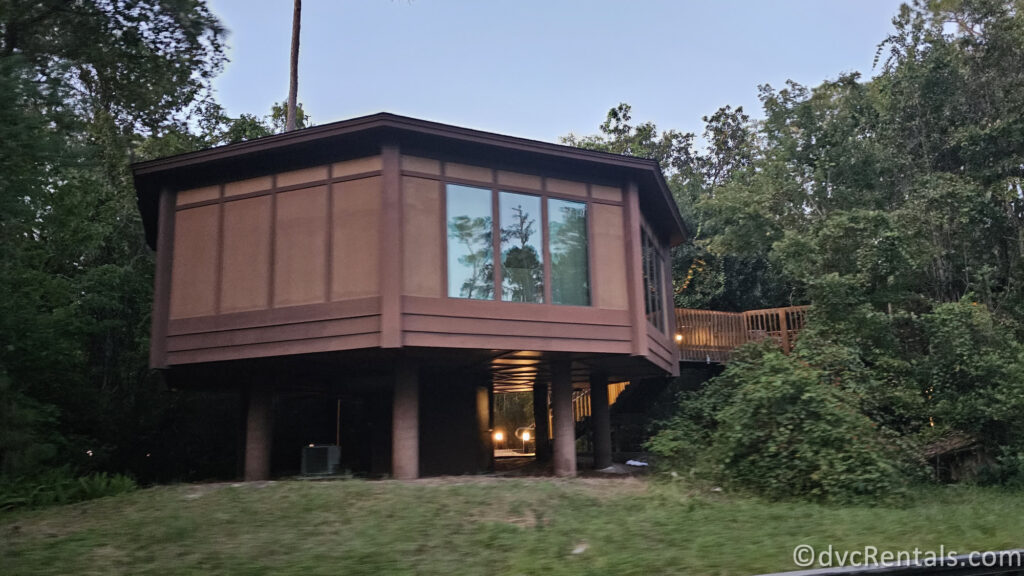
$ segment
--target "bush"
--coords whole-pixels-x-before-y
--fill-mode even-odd
[[[30,508],[61,504],[66,504],[130,492],[137,488],[136,482],[130,477],[120,474],[95,473],[76,477],[68,467],[51,470],[34,477],[0,481],[0,511],[16,508]]]
[[[806,497],[817,500],[836,502],[865,501],[890,498],[903,488],[898,465],[900,452],[878,432],[877,425],[857,409],[857,402],[836,382],[829,382],[826,373],[793,357],[784,356],[778,349],[761,347],[761,363],[730,366],[720,378],[730,381],[736,389],[729,403],[718,413],[718,426],[712,438],[711,457],[726,482],[772,498]]]
[[[841,503],[889,500],[899,495],[904,485],[903,452],[892,439],[858,409],[858,401],[825,371],[806,363],[797,356],[786,356],[770,343],[749,345],[739,352],[720,377],[713,379],[704,390],[681,396],[679,412],[648,442],[648,448],[658,455],[663,467],[686,467],[704,477],[775,499],[800,498]]]

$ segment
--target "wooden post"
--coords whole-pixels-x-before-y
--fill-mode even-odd
[[[551,399],[554,421],[553,463],[555,476],[571,477],[576,475],[575,422],[573,418],[571,362],[568,358],[560,358],[552,361],[551,366],[552,379],[551,386]]]
[[[249,389],[246,423],[246,435],[244,481],[260,481],[269,479],[270,475],[272,427],[272,415],[273,393],[272,388],[265,385],[259,384]]]
[[[418,372],[416,366],[406,359],[401,359],[398,363],[395,374],[393,402],[392,437],[392,476],[402,481],[419,478],[419,389]]]
[[[791,348],[788,327],[787,313],[785,308],[778,310],[779,318],[779,322],[781,337],[781,341],[784,354],[789,354]]]

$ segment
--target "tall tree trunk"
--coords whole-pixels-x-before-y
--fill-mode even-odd
[[[292,131],[296,129],[297,88],[298,84],[298,63],[301,17],[301,0],[294,0],[294,6],[291,47],[290,64],[290,83],[287,107],[287,115],[285,131]]]

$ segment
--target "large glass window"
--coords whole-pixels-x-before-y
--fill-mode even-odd
[[[553,303],[585,306],[590,304],[588,261],[587,228],[586,204],[556,199],[548,199],[548,221],[549,247],[551,262],[551,294]]]
[[[486,189],[450,184],[446,187],[447,205],[448,296],[476,299],[493,299],[494,293],[493,236],[491,191]]]
[[[500,206],[500,224],[502,287],[502,297],[503,301],[542,303],[544,291],[543,252],[541,236],[541,199],[536,196],[501,191],[499,200]]]
[[[657,328],[663,332],[666,324],[663,311],[664,305],[664,279],[663,272],[664,260],[655,243],[646,230],[642,230],[642,255],[643,279],[645,298],[645,310],[647,319]]]

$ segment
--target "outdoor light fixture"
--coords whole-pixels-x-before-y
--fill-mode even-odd
[[[523,434],[523,441],[525,442],[529,442],[531,437],[531,436],[530,432],[526,431]]]
[[[504,438],[504,435],[502,431],[495,431],[493,437],[495,442],[503,442]]]
[[[683,337],[682,334],[678,333],[676,334],[675,335],[675,340],[677,343],[682,342]]]

